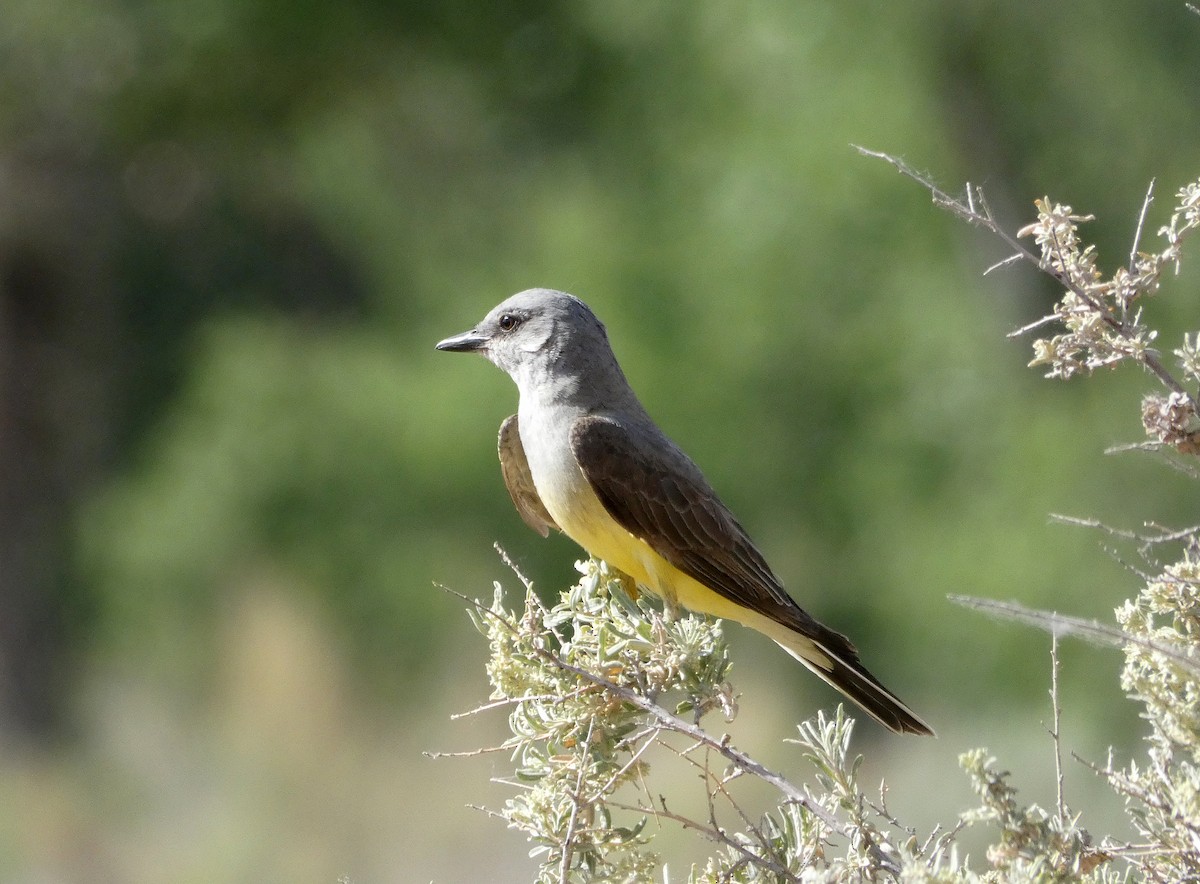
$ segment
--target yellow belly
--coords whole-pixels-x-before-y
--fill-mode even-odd
[[[626,530],[615,521],[592,490],[585,477],[576,469],[563,471],[568,480],[554,483],[552,488],[538,485],[537,490],[547,510],[564,533],[586,550],[588,554],[627,574],[638,584],[662,599],[669,607],[682,607],[690,611],[740,623],[771,638],[799,660],[820,674],[831,666],[829,659],[811,640],[773,619],[729,599],[681,571],[660,555],[647,543]]]
[[[667,605],[740,623],[769,637],[810,668],[815,664],[827,671],[831,664],[827,656],[808,639],[771,618],[730,600],[681,571],[660,555],[648,544],[627,531],[614,520],[587,484],[569,489],[559,488],[560,496],[538,490],[548,510],[562,530],[592,556],[627,574],[638,584],[665,601]],[[823,669],[813,668],[820,675]]]
[[[732,602],[678,569],[656,552],[649,544],[630,533],[616,522],[589,488],[576,488],[569,506],[552,506],[551,501],[544,499],[549,511],[563,531],[591,555],[626,573],[638,583],[671,605],[681,606],[691,611],[731,620],[759,628],[760,616],[742,606]]]

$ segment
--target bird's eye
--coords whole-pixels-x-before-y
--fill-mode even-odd
[[[498,325],[502,331],[509,332],[516,328],[520,323],[520,318],[510,313],[506,313],[501,315],[498,321]]]

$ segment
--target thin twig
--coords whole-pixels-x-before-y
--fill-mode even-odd
[[[516,780],[504,777],[490,777],[489,782],[498,785],[502,785],[525,791],[529,791],[533,789],[533,785],[529,783]]]
[[[1056,314],[1051,313],[1006,334],[1006,338],[1016,338],[1041,327],[1059,320],[1061,318]]]
[[[984,270],[982,276],[987,276],[993,271],[1019,261],[1023,260],[1023,256],[1019,253],[1015,253],[994,263]]]
[[[501,546],[499,542],[494,542],[493,547],[499,555],[504,563],[509,567],[524,585],[527,590],[533,591],[533,582],[525,575],[508,554],[506,550]]]
[[[1194,397],[1167,371],[1153,351],[1147,349],[1136,358],[1141,363],[1157,377],[1161,383],[1173,392],[1181,395],[1195,407]]]
[[[951,829],[943,831],[941,824],[936,825],[927,838],[921,845],[919,853],[923,856],[928,856],[933,852],[941,851],[947,846],[951,844],[968,824],[967,820],[960,817],[955,826]]]
[[[629,761],[613,774],[607,782],[597,790],[595,794],[588,799],[590,804],[600,800],[603,795],[607,794],[624,775],[635,766],[648,749],[659,740],[659,728],[649,728],[649,734],[644,741],[631,755]]]
[[[1126,453],[1130,451],[1141,451],[1159,455],[1160,462],[1192,479],[1200,479],[1200,471],[1193,459],[1184,460],[1176,455],[1173,449],[1166,446],[1161,442],[1152,440],[1111,446],[1103,451],[1106,455]]]
[[[914,827],[904,826],[888,809],[886,803],[886,795],[888,788],[885,780],[881,779],[879,787],[879,805],[863,798],[874,813],[898,831],[910,837],[916,837],[917,831]],[[940,829],[940,825],[935,828],[935,832]]]
[[[966,201],[953,198],[934,183],[930,177],[918,172],[898,157],[856,145],[851,145],[862,155],[883,160],[894,167],[898,172],[922,185],[931,193],[934,203],[967,222],[985,229],[998,237],[1012,249],[1013,255],[1003,263],[1011,263],[1020,257],[1051,277],[1096,312],[1100,319],[1116,333],[1128,340],[1129,335],[1124,323],[1117,320],[1085,290],[1063,271],[1057,270],[1040,256],[1034,254],[997,222],[979,187],[968,184]],[[1144,349],[1132,357],[1154,375],[1165,387],[1183,397],[1195,407],[1195,401],[1189,392],[1167,370],[1153,350]],[[1063,263],[1060,245],[1056,241],[1053,245],[1061,267]]]
[[[1036,627],[1060,636],[1071,636],[1085,640],[1097,645],[1120,648],[1126,645],[1135,645],[1145,650],[1160,654],[1195,678],[1200,678],[1200,661],[1195,660],[1167,646],[1091,620],[1026,607],[1014,602],[1006,602],[951,594],[946,597],[951,601],[980,611],[996,618],[1015,621]]]
[[[1064,782],[1060,733],[1061,717],[1061,708],[1059,698],[1059,681],[1060,661],[1058,655],[1058,635],[1052,632],[1051,655],[1051,685],[1050,694],[1052,702],[1052,727],[1051,734],[1054,747],[1056,778],[1056,787],[1057,809],[1059,820],[1067,820],[1068,813],[1064,797]]]
[[[669,810],[665,797],[659,795],[659,807],[650,808],[625,804],[620,802],[610,802],[613,807],[634,812],[652,813],[680,824],[684,828],[696,831],[714,842],[730,848],[740,854],[746,862],[763,868],[778,876],[781,880],[797,882],[803,880],[768,856],[760,856],[726,834],[716,825],[708,825]]]
[[[1048,517],[1052,523],[1061,524],[1100,530],[1107,534],[1127,540],[1142,540],[1146,539],[1127,529],[1121,529],[1105,524],[1094,518],[1088,517],[1078,517],[1056,513],[1050,513]]]
[[[772,771],[739,750],[730,745],[727,736],[719,739],[623,687],[604,680],[585,670],[557,660],[555,664],[576,675],[602,687],[653,716],[667,728],[687,736],[719,753],[732,763],[773,786],[791,801],[800,805],[811,812],[834,831],[846,834],[838,820],[812,801],[804,791],[779,774]]]
[[[584,774],[587,768],[587,755],[590,750],[592,736],[595,722],[595,718],[590,717],[586,736],[579,748],[579,757],[580,761],[575,788],[571,794],[572,806],[567,828],[562,845],[562,855],[559,868],[559,874],[560,884],[568,884],[568,877],[579,812],[583,803],[581,792]]]
[[[758,841],[762,850],[767,853],[771,853],[770,840],[750,818],[726,787],[728,783],[742,775],[742,771],[734,767],[729,775],[720,779],[708,772],[707,756],[711,753],[706,753],[706,774],[714,784],[715,788],[708,791],[708,800],[710,819],[716,824],[715,808],[713,804],[713,799],[717,793],[723,796],[740,818],[747,832],[752,834]]]
[[[474,716],[480,713],[507,706],[516,705],[535,700],[553,699],[557,702],[562,702],[576,697],[582,693],[582,689],[578,689],[567,694],[551,698],[546,695],[526,695],[519,697],[507,697],[480,705],[469,710],[450,714],[450,720],[458,720]]]
[[[1172,807],[1163,800],[1153,795],[1142,786],[1128,779],[1123,772],[1113,769],[1110,763],[1103,768],[1072,751],[1072,757],[1079,763],[1090,769],[1095,773],[1102,776],[1120,793],[1135,799],[1152,808],[1169,815],[1178,823],[1196,835],[1200,835],[1200,825],[1180,814],[1176,808]]]
[[[483,806],[469,803],[466,806],[471,809],[479,811],[490,817],[507,822],[507,819],[501,814]]]
[[[1159,537],[1142,537],[1146,543],[1151,544],[1173,542],[1183,540],[1193,539],[1200,534],[1200,525],[1191,526],[1187,528],[1175,530],[1166,528],[1154,522],[1146,522],[1145,526],[1160,531]]]
[[[999,225],[985,199],[981,187],[968,185],[966,202],[952,197],[935,184],[931,178],[916,171],[905,162],[897,157],[884,153],[853,145],[860,154],[873,158],[881,159],[890,164],[901,174],[917,182],[930,191],[934,203],[971,224],[985,228],[999,237],[1012,248],[1014,254],[1046,271],[1041,258],[1033,253]],[[978,210],[974,204],[978,201],[982,209]]]
[[[1051,522],[1101,530],[1112,536],[1141,543],[1149,546],[1186,540],[1200,533],[1200,524],[1181,529],[1169,529],[1152,522],[1145,523],[1145,527],[1155,529],[1159,534],[1150,535],[1125,529],[1119,529],[1101,522],[1095,518],[1077,517],[1054,513],[1049,516]]]
[[[429,751],[423,751],[421,754],[430,759],[451,758],[463,758],[478,757],[487,754],[506,751],[512,747],[504,746],[495,746],[493,747],[484,747],[472,750],[453,752]]]
[[[736,766],[731,766],[723,777],[719,777],[712,771],[710,762],[712,750],[709,746],[693,741],[686,749],[680,750],[663,742],[663,745],[676,754],[681,760],[697,769],[705,783],[708,799],[710,817],[716,826],[713,799],[718,792],[722,794],[744,823],[748,831],[752,832],[767,850],[767,840],[725,786],[729,783],[744,775],[745,771]],[[704,748],[703,762],[691,757],[697,748]],[[712,789],[707,788],[710,783],[715,787]]]
[[[1149,208],[1153,201],[1153,193],[1155,185],[1155,179],[1151,179],[1145,196],[1139,214],[1129,258],[1129,270],[1132,274],[1135,269],[1140,241],[1145,221]]]

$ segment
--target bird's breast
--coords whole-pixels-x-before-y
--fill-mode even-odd
[[[552,407],[526,408],[524,400],[518,417],[521,439],[535,487],[547,510],[565,532],[572,536],[571,525],[596,507],[602,507],[577,463],[570,444],[570,428],[573,422],[573,416]]]
[[[579,416],[550,407],[527,409],[523,400],[519,418],[521,438],[535,487],[546,509],[563,532],[593,556],[604,560],[648,585],[653,585],[650,576],[652,558],[656,558],[646,544],[634,537],[613,519],[597,496],[578,463],[570,443],[570,428]]]

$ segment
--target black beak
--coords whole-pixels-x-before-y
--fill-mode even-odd
[[[488,337],[480,334],[473,330],[444,339],[436,344],[436,350],[456,352],[471,352],[481,350],[488,341]]]

